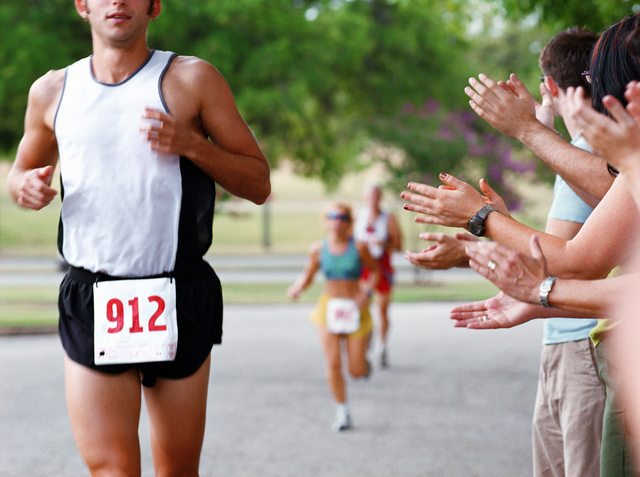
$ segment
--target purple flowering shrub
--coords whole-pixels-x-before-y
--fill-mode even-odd
[[[512,141],[491,129],[471,111],[447,111],[434,99],[429,99],[422,105],[406,104],[397,116],[391,119],[375,120],[371,122],[371,132],[381,143],[404,151],[402,161],[385,156],[381,157],[392,176],[392,180],[401,188],[410,180],[439,185],[438,172],[448,172],[469,182],[477,188],[479,179],[484,176],[491,186],[502,195],[511,211],[516,211],[522,203],[511,179],[515,177],[536,170],[536,159],[529,156],[516,159]]]

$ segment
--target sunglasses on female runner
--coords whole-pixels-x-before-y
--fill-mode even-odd
[[[339,212],[332,211],[327,213],[325,217],[329,220],[338,220],[344,222],[348,222],[350,221],[350,217],[348,214]]]

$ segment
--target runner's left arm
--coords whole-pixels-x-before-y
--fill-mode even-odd
[[[366,244],[358,243],[357,245],[364,268],[365,266],[370,272],[367,280],[361,280],[361,295],[356,300],[361,307],[367,303],[369,298],[373,293],[380,279],[380,268],[376,260],[371,255]]]
[[[388,231],[389,237],[388,248],[390,252],[398,251],[397,252],[402,251],[402,241],[403,243],[402,233],[398,223],[397,219],[394,214],[389,214],[388,219]]]
[[[232,194],[259,204],[265,203],[271,191],[269,163],[259,146],[253,134],[238,111],[231,89],[218,70],[204,61],[196,58],[178,57],[171,66],[163,83],[163,90],[169,98],[168,102],[174,111],[171,115],[155,109],[146,109],[144,118],[151,121],[143,128],[151,148],[159,152],[176,154],[188,158],[226,190]]]

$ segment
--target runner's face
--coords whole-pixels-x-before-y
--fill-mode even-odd
[[[351,224],[351,219],[347,211],[339,208],[330,209],[326,214],[325,217],[330,233],[342,235],[348,231]]]
[[[150,5],[150,0],[81,0],[76,2],[79,12],[91,25],[92,33],[112,42],[125,44],[141,37],[145,37],[149,21],[159,14],[160,0],[153,0]]]
[[[381,196],[380,190],[376,187],[371,187],[367,192],[365,196],[366,201],[370,208],[375,208],[379,207]]]

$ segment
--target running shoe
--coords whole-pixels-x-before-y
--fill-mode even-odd
[[[367,368],[365,374],[363,375],[363,379],[366,380],[368,380],[372,374],[373,368],[369,359],[366,359],[366,366]]]
[[[385,349],[384,348],[380,354],[380,365],[382,369],[385,369],[389,367],[388,357],[387,354],[387,350]]]
[[[353,425],[350,415],[347,413],[343,413],[345,414],[337,415],[336,419],[332,426],[332,430],[335,432],[342,432],[351,429]]]

